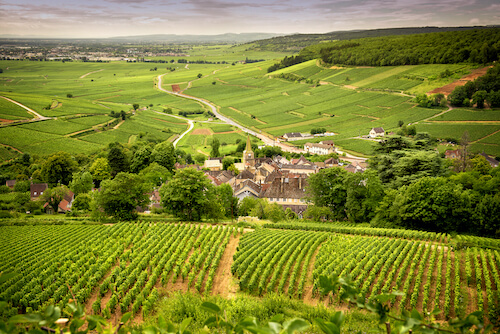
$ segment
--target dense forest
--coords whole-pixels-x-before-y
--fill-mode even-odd
[[[341,41],[317,44],[305,48],[298,54],[305,60],[320,58],[326,63],[359,66],[385,66],[431,64],[448,64],[465,62],[472,63],[488,63],[499,59],[500,45],[500,28],[492,28],[463,31],[435,33],[358,39],[354,41]]]

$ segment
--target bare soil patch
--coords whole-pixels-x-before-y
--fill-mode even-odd
[[[343,87],[350,89],[357,89],[358,87],[350,85],[344,85]]]
[[[447,97],[457,86],[461,86],[465,85],[468,81],[472,81],[484,75],[491,66],[487,66],[489,67],[485,67],[473,70],[471,73],[455,81],[454,82],[433,90],[427,93],[428,94],[434,94],[441,93],[445,95]]]
[[[233,255],[235,254],[237,247],[239,243],[239,236],[237,237],[231,237],[229,242],[226,247],[221,259],[214,278],[212,292],[213,295],[220,295],[226,298],[234,297],[237,291],[237,286],[233,282],[233,277],[231,272],[231,268],[233,261]]]
[[[199,128],[194,130],[193,129],[192,135],[212,135],[212,131],[209,129],[203,128]]]
[[[306,279],[306,283],[304,286],[304,290],[303,299],[305,303],[313,306],[317,306],[320,302],[320,298],[314,298],[313,295],[313,280],[312,275],[314,268],[315,261],[318,253],[321,247],[321,244],[315,251],[313,255],[309,264],[308,270],[308,274]]]

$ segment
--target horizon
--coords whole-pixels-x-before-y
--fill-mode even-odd
[[[60,3],[53,0],[40,0],[34,4],[27,0],[1,0],[0,5],[0,29],[2,36],[12,35],[21,38],[92,39],[165,34],[182,35],[205,35],[209,36],[225,34],[265,33],[289,35],[298,33],[305,34],[318,34],[336,31],[365,30],[433,26],[439,27],[484,26],[500,24],[500,5],[494,0],[447,0],[436,3],[425,0],[378,0],[374,1],[358,0],[353,1],[337,0],[313,0],[306,3],[296,0],[287,1],[281,0],[264,1],[260,0],[248,3],[237,0],[207,0],[203,1],[185,0],[179,3],[167,2],[159,0],[90,0],[84,3],[74,0],[70,0]]]

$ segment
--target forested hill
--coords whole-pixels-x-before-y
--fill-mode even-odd
[[[471,27],[419,27],[395,28],[364,30],[338,31],[321,34],[297,34],[270,38],[252,42],[250,49],[274,51],[299,51],[305,47],[319,43],[337,40],[348,40],[364,38],[404,35],[420,34],[427,33],[455,31],[464,31],[476,29],[484,29],[489,27],[479,26]]]
[[[499,28],[479,29],[463,31],[421,34],[413,35],[380,37],[325,43],[313,45],[301,50],[299,55],[305,59],[321,58],[325,63],[361,66],[415,65],[420,64],[449,64],[465,62],[472,63],[488,63],[499,59],[500,47],[500,26]]]

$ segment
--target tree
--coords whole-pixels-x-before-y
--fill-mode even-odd
[[[472,104],[476,104],[476,107],[480,109],[484,108],[484,103],[486,99],[488,94],[486,91],[482,90],[475,92],[473,96],[472,97]]]
[[[259,204],[257,203],[263,199],[256,198],[251,196],[247,196],[242,199],[239,206],[239,215],[242,216],[250,216],[255,207]]]
[[[200,72],[197,76],[197,78],[201,78],[203,76]]]
[[[384,198],[384,189],[376,172],[372,170],[368,170],[364,173],[351,173],[346,176],[345,181],[347,192],[346,203],[345,205],[347,218],[353,223],[370,222],[375,215],[375,211],[379,203]]]
[[[70,181],[69,187],[73,193],[74,193],[76,197],[78,194],[86,193],[90,191],[93,187],[94,185],[91,173],[87,171],[85,171],[78,173],[74,173],[73,176],[71,183]]]
[[[207,178],[204,173],[193,168],[187,168],[178,170],[169,182],[161,187],[160,192],[164,209],[181,219],[190,221],[199,220],[209,211],[211,202],[215,202],[215,194],[214,187]]]
[[[449,182],[448,179],[441,177],[436,178],[432,177],[424,177],[405,188],[398,190],[401,197],[399,212],[402,226],[411,229],[444,232],[461,232],[465,230],[473,213],[470,204],[470,198],[469,191],[464,191],[460,185]]]
[[[219,157],[220,155],[219,149],[220,145],[220,143],[217,137],[213,137],[211,145],[212,147],[210,155],[212,157]]]
[[[65,185],[61,185],[56,187],[46,189],[40,197],[39,195],[39,201],[43,202],[47,202],[50,207],[54,210],[54,214],[58,212],[58,208],[60,203],[69,192],[70,190]]]
[[[312,221],[315,222],[331,219],[332,215],[330,209],[326,207],[322,207],[314,205],[310,205],[306,210],[303,215],[304,218]]]
[[[234,164],[234,159],[230,157],[224,157],[222,160],[223,170],[228,170],[229,167]]]
[[[453,106],[457,106],[458,107],[463,106],[464,102],[464,100],[468,100],[466,88],[463,86],[458,86],[449,94],[448,98],[448,102]]]
[[[273,203],[265,206],[264,210],[265,218],[272,221],[274,223],[276,223],[285,219],[285,212],[282,206],[277,203]]]
[[[107,159],[105,158],[97,158],[94,162],[89,169],[89,170],[92,175],[96,188],[99,188],[100,184],[103,180],[111,178],[111,173],[112,171]]]
[[[310,175],[308,181],[307,192],[310,199],[314,204],[316,206],[329,208],[334,218],[339,219],[345,218],[345,206],[347,195],[347,190],[344,181],[348,172],[342,168],[338,167],[332,167],[334,168],[321,169],[318,173]]]
[[[42,166],[41,174],[45,181],[49,183],[50,186],[54,186],[59,183],[68,185],[72,178],[72,174],[76,171],[78,167],[76,162],[72,158],[69,153],[63,152],[58,152],[48,157],[48,158]]]
[[[86,193],[79,193],[75,198],[72,204],[72,209],[80,211],[89,211],[91,207],[92,196],[90,194]]]
[[[126,155],[123,150],[123,148],[120,143],[115,143],[111,146],[107,156],[108,162],[111,169],[111,174],[113,177],[120,172],[128,172],[130,167],[128,159]]]
[[[135,111],[139,108],[139,104],[138,103],[134,103],[133,106],[134,111]]]
[[[175,149],[172,143],[167,141],[165,141],[155,145],[155,146],[151,153],[151,160],[166,168],[170,171],[173,171],[176,160],[175,153]]]
[[[171,172],[165,167],[160,165],[156,162],[153,162],[147,167],[140,171],[140,175],[142,175],[147,183],[149,183],[152,187],[156,187],[160,186],[169,179],[171,178]]]
[[[137,218],[136,207],[143,207],[148,204],[149,200],[147,193],[150,190],[141,176],[129,173],[123,173],[123,172],[116,175],[116,177],[112,180],[104,180],[101,184],[101,190],[97,195],[96,201],[98,206],[103,209],[104,213],[118,220],[133,220]]]
[[[218,201],[221,205],[224,210],[224,216],[229,218],[232,220],[238,216],[238,198],[234,197],[233,190],[229,184],[226,183],[219,186],[215,187],[216,196]]]
[[[150,164],[151,160],[151,156],[152,150],[150,146],[148,145],[143,145],[143,146],[139,148],[136,150],[132,159],[131,166],[131,171],[135,173],[136,173],[145,168]]]

